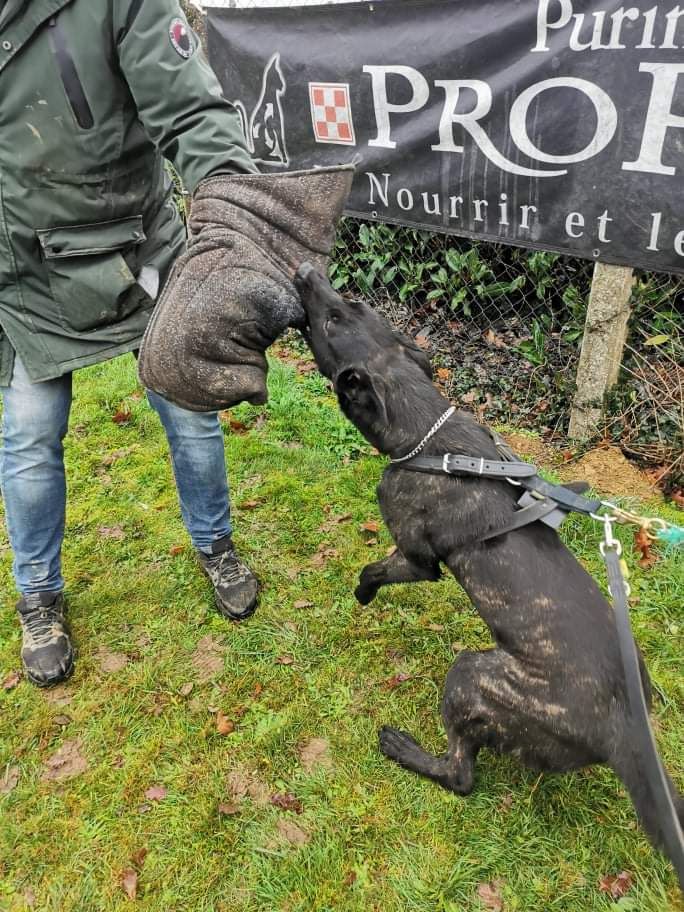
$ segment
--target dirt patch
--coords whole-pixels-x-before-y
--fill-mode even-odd
[[[660,497],[658,491],[645,475],[627,460],[619,448],[615,447],[593,449],[575,462],[569,463],[558,471],[562,481],[587,480],[595,490],[608,495],[637,497],[644,499],[652,499]]]
[[[558,465],[563,461],[559,452],[546,444],[539,436],[515,432],[510,432],[501,435],[517,455],[531,460],[537,465],[543,467],[553,467]]]
[[[224,667],[224,658],[226,649],[222,641],[209,634],[200,639],[191,659],[193,665],[197,673],[197,679],[200,684],[205,684],[220,674]]]

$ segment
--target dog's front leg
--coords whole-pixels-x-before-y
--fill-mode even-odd
[[[355,591],[355,596],[361,604],[366,605],[372,601],[380,587],[391,584],[421,581],[433,581],[439,578],[439,570],[438,566],[423,567],[408,560],[399,550],[395,550],[392,554],[380,561],[374,562],[366,566],[361,572],[358,585]]]

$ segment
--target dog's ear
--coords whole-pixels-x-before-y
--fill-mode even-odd
[[[431,381],[433,378],[433,372],[430,360],[426,353],[406,334],[399,331],[394,332],[401,344],[406,355],[417,364]]]
[[[385,384],[380,375],[372,374],[364,367],[345,367],[335,376],[334,385],[342,410],[361,431],[375,433],[389,424],[385,399],[386,395]]]

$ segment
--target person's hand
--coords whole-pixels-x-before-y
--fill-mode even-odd
[[[147,387],[188,410],[208,411],[224,409],[244,400],[256,404],[267,401],[265,349],[289,326],[303,325],[305,316],[292,280],[300,262],[307,260],[324,273],[336,226],[351,186],[353,171],[352,165],[272,175],[213,175],[200,183],[192,200],[189,247],[175,265],[145,334],[138,363],[141,381]]]

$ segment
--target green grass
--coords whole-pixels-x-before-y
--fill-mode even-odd
[[[238,546],[263,581],[261,608],[246,625],[229,625],[217,616],[178,515],[166,446],[156,417],[138,397],[133,359],[126,358],[78,373],[67,454],[70,497],[64,558],[71,621],[79,652],[76,674],[65,690],[71,701],[60,706],[24,681],[0,695],[0,779],[6,767],[19,766],[19,784],[0,800],[0,910],[23,910],[32,890],[39,912],[110,912],[135,907],[156,912],[295,912],[333,910],[473,912],[484,908],[475,895],[478,884],[500,877],[506,912],[595,912],[612,909],[660,912],[682,908],[671,869],[637,830],[632,807],[611,771],[599,767],[571,775],[537,777],[510,759],[481,753],[474,794],[463,800],[393,765],[377,751],[376,730],[385,722],[408,729],[430,748],[443,749],[437,702],[455,648],[487,646],[490,635],[453,579],[386,590],[369,609],[361,609],[351,593],[362,564],[384,555],[391,543],[384,527],[369,546],[359,524],[379,517],[374,490],[384,464],[343,418],[318,374],[299,375],[291,364],[272,362],[269,406],[232,411],[252,431],[226,434]],[[672,554],[647,573],[635,569],[633,622],[658,691],[654,714],[663,757],[683,787],[682,570]],[[10,553],[0,533],[0,679],[19,666]],[[43,764],[65,740],[80,737],[89,768],[66,783],[41,781]],[[602,581],[596,526],[575,516],[564,526],[564,537]],[[207,684],[199,684],[192,657],[199,641],[208,634],[225,643],[224,671]],[[236,773],[251,777],[255,798],[244,798],[236,815],[219,815],[218,803],[230,799],[229,778]],[[303,769],[298,751],[313,736],[329,741],[332,768]],[[140,874],[137,904],[127,899],[118,881],[133,852],[149,849]],[[618,904],[598,890],[599,877],[632,871],[635,885]],[[266,793],[292,792],[304,806],[300,815],[260,800],[254,782]],[[130,657],[126,667],[105,675],[97,651],[102,646]],[[276,827],[286,819],[309,835],[303,847],[288,843]],[[238,721],[234,735],[220,736],[210,708]],[[110,418],[123,401],[132,407],[131,423],[119,427]],[[321,543],[335,550],[321,569],[310,563]],[[146,801],[144,791],[159,783],[169,792],[161,802]],[[103,538],[99,528],[121,526],[123,539]],[[319,532],[327,518],[349,513],[352,518]],[[411,677],[395,689],[382,684],[399,672]],[[662,505],[657,512],[673,520],[682,515]],[[111,465],[107,455],[125,450]]]

